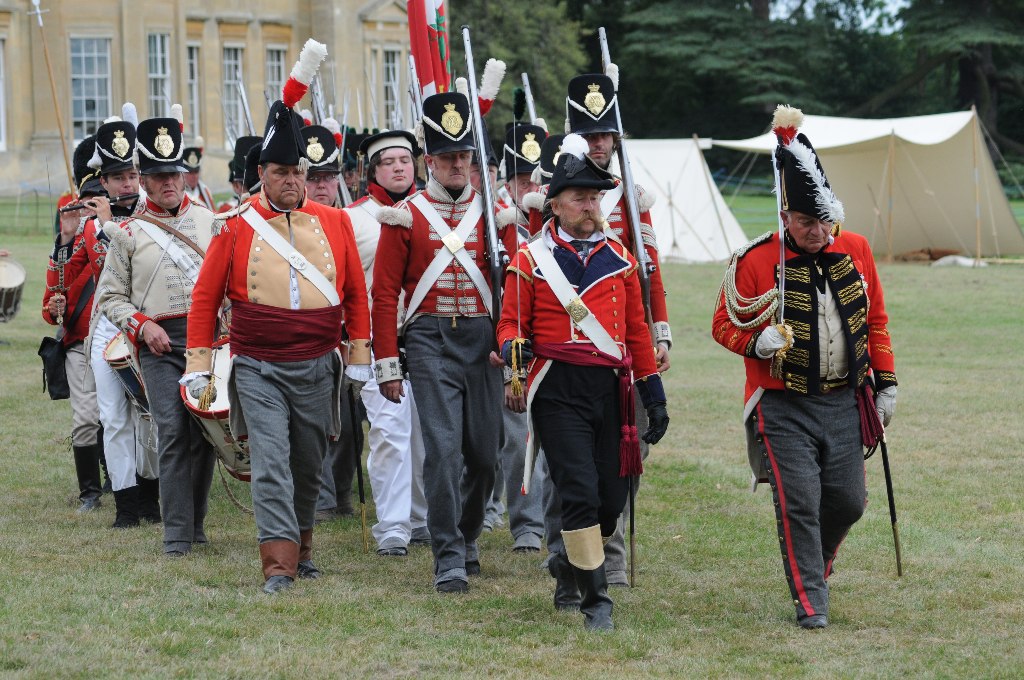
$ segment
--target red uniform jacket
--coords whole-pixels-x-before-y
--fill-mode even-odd
[[[887,326],[888,318],[885,310],[883,292],[868,242],[863,236],[844,230],[824,252],[849,255],[855,271],[847,275],[860,275],[858,285],[864,289],[866,296],[858,296],[855,288],[851,293],[853,304],[866,311],[868,364],[873,373],[877,390],[896,383],[893,352]],[[773,320],[767,320],[758,327],[745,330],[737,327],[729,317],[723,291],[714,314],[712,334],[715,340],[728,349],[743,356],[746,370],[744,401],[748,401],[758,388],[780,390],[788,387],[783,380],[770,376],[771,360],[758,358],[754,350],[759,335]],[[748,298],[757,298],[777,286],[777,269],[779,262],[779,236],[775,233],[756,240],[739,250],[734,284],[738,295]],[[788,321],[792,309],[790,295],[796,285],[787,274],[786,316]],[[808,336],[812,342],[817,342],[816,315],[815,310]],[[799,255],[787,248],[787,262]],[[817,372],[818,366],[812,361],[808,369]],[[758,315],[754,314],[739,319],[742,323]],[[855,366],[851,360],[850,369],[852,375]]]
[[[397,361],[399,348],[396,320],[399,294],[404,289],[406,303],[410,300],[419,281],[439,250],[446,247],[428,221],[410,201],[412,197],[391,208],[384,208],[379,215],[382,227],[374,263],[372,291],[373,348],[378,370],[378,382],[402,378]],[[488,315],[483,300],[463,268],[453,259],[414,313],[448,317]],[[430,194],[431,190],[444,192],[440,187],[428,183],[428,188],[416,193],[425,196],[451,229],[455,229],[477,194],[469,186],[457,202],[443,201]],[[482,216],[464,244],[491,287],[486,248],[484,219]],[[518,245],[515,229],[506,229],[498,233],[507,251],[514,253]]]
[[[49,261],[46,276],[46,288],[44,292],[42,316],[49,325],[57,325],[57,319],[50,314],[47,307],[50,300],[55,294],[63,294],[67,300],[63,318],[65,325],[70,321],[85,286],[92,277],[92,272],[89,268],[77,267],[77,274],[67,263],[82,253],[82,259],[86,247],[84,233],[80,232],[67,247],[57,246]],[[72,327],[66,328],[63,342],[66,347],[84,340],[88,334],[95,289],[95,285],[82,311]]]
[[[192,305],[189,312],[186,358],[186,372],[210,370],[210,347],[216,338],[217,314],[225,295],[230,301],[251,303],[290,311],[290,264],[257,236],[243,217],[245,211],[254,210],[262,216],[287,240],[288,227],[285,215],[270,209],[262,193],[259,198],[243,206],[241,213],[228,217],[211,241],[192,295]],[[307,201],[290,213],[295,249],[307,258],[308,266],[316,266],[327,279],[335,284],[343,308],[345,324],[354,343],[362,341],[361,353],[352,348],[351,363],[369,363],[369,315],[362,269],[349,218],[340,210]],[[300,297],[299,311],[324,309],[327,304],[322,294],[300,275],[297,279]],[[259,328],[264,335],[279,333],[281,338],[301,336],[302,328]],[[232,319],[232,333],[236,330],[237,319]],[[340,328],[331,328],[324,332],[340,332]]]

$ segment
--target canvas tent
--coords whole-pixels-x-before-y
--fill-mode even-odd
[[[659,247],[659,257],[662,261],[691,262],[724,261],[748,240],[714,183],[698,141],[694,139],[629,139],[626,145],[635,182],[656,198],[651,214]]]
[[[835,192],[845,205],[846,228],[868,237],[876,254],[891,256],[926,248],[955,250],[976,257],[1024,254],[1024,236],[1014,217],[981,134],[976,114],[971,111],[902,118],[870,120],[806,115],[802,129],[816,149]],[[713,140],[715,146],[769,155],[777,143],[771,132],[745,140]]]

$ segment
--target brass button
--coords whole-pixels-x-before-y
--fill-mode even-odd
[[[325,245],[325,241],[321,239],[319,242],[320,245]]]
[[[321,231],[317,228],[318,229],[314,229],[314,233],[317,234],[321,233],[319,232]]]
[[[611,299],[612,302],[617,302],[617,297],[613,296]]]
[[[613,327],[617,329],[619,326],[620,325],[616,323],[612,325],[614,326]]]
[[[264,240],[262,236],[258,236],[257,239],[258,241],[262,241]]]
[[[616,335],[615,338],[616,341],[620,340],[620,336],[618,335]]]
[[[324,257],[330,257],[330,253],[325,251],[323,254]]]
[[[254,248],[255,252],[261,252],[261,247],[257,246]]]
[[[618,316],[618,311],[616,310],[613,311],[613,316]]]

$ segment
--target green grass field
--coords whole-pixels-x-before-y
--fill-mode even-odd
[[[38,338],[50,331],[38,314],[49,241],[43,229],[32,236],[0,231],[0,244],[30,269],[22,311],[0,329],[0,423],[0,676],[13,678],[92,677],[612,677],[1019,677],[1024,666],[1024,505],[1020,465],[1024,451],[1023,268],[1011,265],[974,269],[942,269],[913,265],[881,265],[901,386],[890,438],[906,574],[897,579],[880,459],[868,460],[869,508],[840,551],[832,586],[831,627],[813,633],[796,628],[781,565],[770,497],[764,488],[750,495],[741,424],[742,361],[712,342],[708,329],[722,266],[668,266],[664,269],[676,338],[668,380],[672,425],[649,460],[638,507],[639,576],[635,590],[614,589],[616,631],[609,635],[585,634],[580,615],[555,612],[550,604],[553,581],[539,569],[540,557],[513,554],[507,529],[483,536],[482,571],[466,597],[442,597],[432,592],[429,548],[417,548],[403,561],[362,554],[358,520],[341,520],[318,527],[314,552],[326,576],[273,599],[262,594],[253,520],[233,507],[215,478],[208,524],[211,545],[180,561],[161,559],[159,526],[114,532],[112,501],[88,517],[74,515],[75,477],[66,441],[71,425],[69,403],[48,401],[41,390]]]

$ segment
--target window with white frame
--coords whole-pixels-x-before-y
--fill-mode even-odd
[[[271,46],[266,49],[265,71],[266,77],[266,87],[272,101],[280,97],[282,88],[287,76],[286,67],[286,56],[287,52],[285,48],[276,46]]]
[[[193,44],[186,47],[186,84],[188,107],[185,113],[187,129],[191,131],[193,136],[201,135],[200,100],[200,46]]]
[[[5,52],[5,40],[0,37],[0,151],[6,151],[7,147],[6,142],[6,99],[5,95],[6,91]]]
[[[169,115],[171,103],[170,65],[169,50],[169,34],[161,33],[150,33],[148,37],[148,100],[150,115],[154,117],[165,117]]]
[[[72,119],[72,133],[75,140],[80,140],[95,132],[104,119],[111,115],[110,38],[79,38],[71,37],[70,42]]]
[[[240,47],[223,47],[223,99],[225,130],[225,145],[228,150],[233,149],[235,138],[248,134],[239,88],[243,77],[242,68],[244,49]]]
[[[402,52],[386,48],[383,52],[383,76],[382,80],[384,91],[383,95],[385,119],[385,124],[393,129],[397,129],[404,126],[400,104],[401,99],[400,94],[400,75],[399,66]]]

